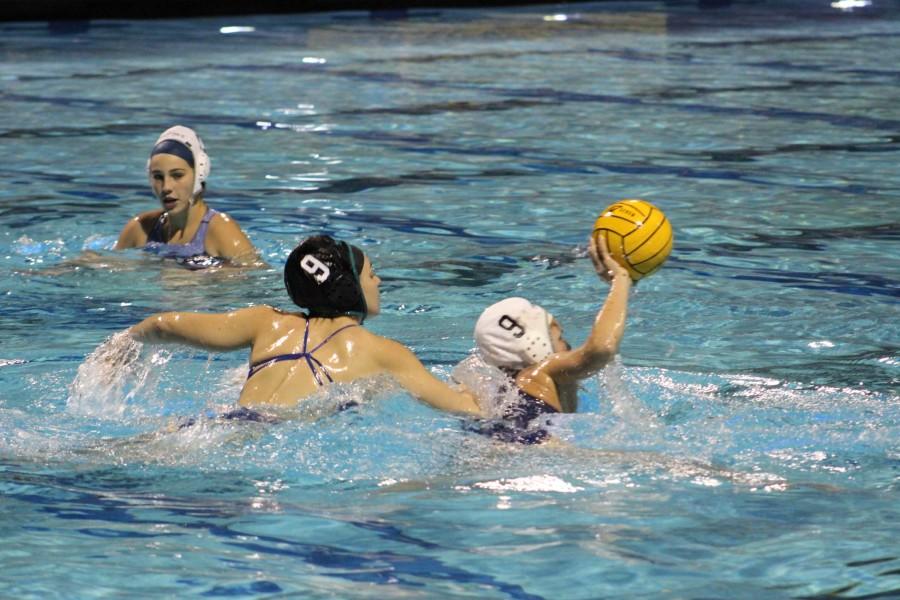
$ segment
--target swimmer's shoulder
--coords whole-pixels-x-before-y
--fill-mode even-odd
[[[235,219],[225,212],[216,210],[209,220],[209,233],[214,234],[227,236],[239,233],[243,234],[242,229]]]
[[[121,249],[133,247],[142,246],[146,243],[150,233],[158,221],[163,212],[161,209],[157,209],[141,213],[129,220],[123,228],[116,245],[116,249]]]
[[[515,378],[515,383],[519,390],[561,412],[574,412],[574,409],[570,410],[566,410],[562,405],[559,395],[559,390],[556,381],[547,372],[543,367],[543,363],[524,369],[517,374]]]
[[[305,320],[304,314],[300,313],[288,311],[266,304],[257,304],[232,311],[233,314],[238,314],[262,318],[277,319],[296,319]]]
[[[283,336],[287,331],[303,327],[304,318],[302,314],[288,312],[266,304],[259,304],[232,310],[226,313],[227,324],[237,330],[255,331],[257,335],[268,335]]]
[[[255,248],[238,223],[226,213],[217,210],[210,220],[207,236],[205,242],[206,250],[212,255],[242,260],[249,263],[258,262],[258,254]]]
[[[231,224],[237,226],[236,221],[225,212],[219,210],[215,210],[213,214],[209,220],[210,227],[218,227],[227,226]]]
[[[367,335],[367,345],[373,353],[373,355],[380,364],[385,367],[389,367],[408,366],[415,363],[421,364],[413,351],[401,342],[364,330]]]

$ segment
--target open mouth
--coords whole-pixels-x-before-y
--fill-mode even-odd
[[[169,198],[167,197],[162,200],[163,207],[167,210],[170,210],[175,207],[177,203],[177,199],[173,198]]]

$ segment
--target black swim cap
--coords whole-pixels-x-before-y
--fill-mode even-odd
[[[335,317],[343,315],[357,316],[363,321],[367,313],[367,305],[359,280],[364,264],[364,254],[360,249],[345,242],[339,242],[326,235],[309,237],[293,250],[285,263],[284,280],[289,295],[295,304],[308,310],[311,317]]]
[[[169,154],[177,156],[185,160],[193,169],[195,165],[193,151],[184,144],[178,141],[170,139],[166,139],[156,144],[151,152],[151,157],[160,154]]]

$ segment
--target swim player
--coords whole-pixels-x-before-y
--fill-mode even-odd
[[[267,406],[294,407],[324,386],[380,375],[389,375],[414,397],[436,408],[463,413],[481,413],[472,395],[454,389],[434,377],[408,348],[397,342],[371,333],[362,325],[366,317],[378,315],[380,310],[379,279],[369,259],[359,248],[326,236],[315,236],[305,240],[292,251],[284,267],[285,286],[292,301],[307,312],[285,312],[269,306],[261,305],[218,314],[171,312],[152,315],[128,331],[138,341],[153,343],[178,342],[210,350],[224,351],[249,348],[249,370],[239,397],[240,409],[231,415],[252,420],[261,420],[256,409]]]
[[[603,306],[596,317],[587,340],[579,347],[572,350],[562,337],[562,327],[549,312],[523,298],[515,297],[505,299],[485,309],[477,321],[474,334],[478,351],[485,362],[500,369],[509,379],[505,387],[502,405],[502,419],[477,429],[498,439],[523,443],[538,443],[546,440],[550,435],[540,427],[542,416],[563,412],[570,413],[577,411],[577,388],[580,381],[595,374],[615,357],[624,332],[628,299],[632,282],[627,270],[611,257],[604,242],[592,238],[588,245],[590,257],[598,274],[611,285]]]
[[[145,212],[129,221],[120,234],[114,249],[139,247],[165,258],[171,258],[190,269],[200,269],[219,265],[225,262],[236,265],[255,264],[258,260],[257,251],[237,223],[226,214],[210,208],[204,200],[204,193],[211,166],[202,141],[192,129],[182,126],[174,126],[162,133],[153,148],[148,161],[148,174],[152,190],[163,208]]]

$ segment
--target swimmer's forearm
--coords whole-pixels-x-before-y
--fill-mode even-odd
[[[595,268],[600,276],[611,284],[603,306],[595,319],[589,338],[585,344],[586,357],[592,369],[600,369],[615,356],[624,333],[629,293],[633,282],[627,270],[610,255],[604,238],[592,238],[588,247],[590,256]]]
[[[202,320],[203,316],[194,313],[174,312],[166,312],[153,315],[133,327],[129,331],[133,338],[148,343],[162,344],[169,343],[179,343],[206,349],[220,349],[221,344],[212,343],[208,338],[214,329],[210,323],[196,321],[199,316]],[[225,345],[226,349],[231,347]]]
[[[627,274],[614,276],[604,305],[598,313],[588,338],[582,345],[573,350],[552,355],[540,368],[553,379],[557,386],[572,383],[591,376],[605,367],[615,356],[624,333],[627,310],[628,297],[632,283],[630,278]]]
[[[395,374],[395,378],[414,396],[419,400],[432,407],[441,410],[461,414],[478,415],[482,412],[478,403],[473,394],[461,386],[454,388],[449,386],[429,373],[423,368],[421,374],[415,374],[411,377],[406,374]]]
[[[593,325],[590,340],[594,352],[602,356],[607,363],[617,352],[624,333],[627,314],[628,299],[632,285],[632,279],[627,275],[620,275],[613,278],[606,300]]]
[[[450,388],[453,393],[453,397],[451,401],[446,395],[442,395],[428,399],[422,398],[422,400],[435,408],[442,410],[459,414],[480,416],[482,412],[473,394],[462,388]]]
[[[437,409],[462,414],[480,414],[481,410],[475,397],[464,388],[453,388],[435,377],[426,369],[410,349],[395,341],[381,338],[376,352],[385,370],[408,392],[420,401]]]
[[[228,256],[224,257],[227,261],[225,264],[230,267],[246,269],[253,269],[268,268],[269,266],[261,257],[257,251],[253,250],[252,251],[242,254],[234,256]]]
[[[131,327],[128,331],[132,338],[139,341],[147,343],[163,343],[184,341],[183,338],[174,331],[171,325],[174,320],[173,313],[160,313],[147,318],[138,324]]]

